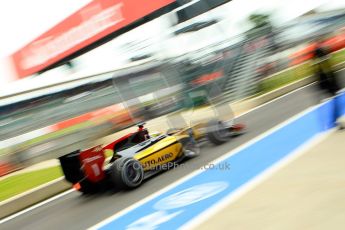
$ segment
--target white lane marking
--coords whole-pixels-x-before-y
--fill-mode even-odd
[[[18,212],[5,218],[0,220],[0,224],[2,224],[19,216],[33,210],[46,204],[62,197],[76,190],[72,189],[71,189],[64,192],[50,198],[39,203],[28,208]]]
[[[337,72],[335,73],[340,72],[345,70],[345,68],[341,68],[341,69],[334,71]],[[339,63],[336,65],[340,65],[345,63],[345,62],[341,62],[343,63]]]
[[[186,180],[198,174],[198,171],[193,171],[184,178],[180,178],[182,179],[176,181],[168,186],[161,189],[151,195],[146,197],[140,201],[134,204],[133,204],[122,210],[117,213],[119,216],[126,212],[139,206],[155,196],[157,196],[173,187],[176,184],[181,183]],[[12,215],[1,220],[0,219],[0,224],[4,223],[30,211],[31,211],[48,203],[55,200],[60,198],[65,195],[69,194],[71,192],[75,190],[71,189],[68,193],[66,192],[60,194],[39,203]],[[299,91],[313,84],[313,83],[307,85],[292,91],[265,103],[247,111],[236,117],[237,118],[241,117],[269,104],[274,102]],[[238,151],[255,142],[269,130],[268,129],[265,133],[258,136],[244,144],[238,147],[231,151],[231,152]],[[227,153],[222,156],[230,156],[228,151],[228,153]],[[112,217],[110,217],[105,220],[107,220]]]
[[[306,88],[311,86],[312,85],[317,83],[313,82],[304,86],[289,92],[285,94],[271,100],[262,104],[257,106],[257,107],[251,109],[241,114],[234,118],[238,118],[252,112],[265,106],[271,103],[273,103],[290,95]]]
[[[263,172],[259,174],[254,178],[225,197],[203,212],[178,229],[183,230],[197,229],[197,227],[206,222],[214,216],[233,202],[240,198],[254,188],[272,176],[278,171],[306,153],[313,147],[314,147],[335,132],[336,128],[331,130],[320,134],[318,134],[314,137],[302,145],[270,167]]]
[[[135,203],[120,211],[91,227],[88,229],[98,229],[103,226],[109,223],[115,219],[138,207],[171,189],[203,172],[202,170],[196,170],[179,179],[175,181],[171,184],[161,189],[150,195]],[[216,164],[226,159],[253,144],[264,138],[279,129],[294,121],[308,113],[316,109],[323,104],[320,104],[315,106],[311,107],[275,126],[245,143],[241,145],[219,157],[208,163]]]

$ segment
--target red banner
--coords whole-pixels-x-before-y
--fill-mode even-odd
[[[157,10],[174,2],[176,0],[95,0],[90,3],[76,12],[54,27],[46,32],[11,56],[18,78],[21,78],[37,72],[49,66],[104,37],[116,31]]]

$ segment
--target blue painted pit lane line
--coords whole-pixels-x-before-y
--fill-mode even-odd
[[[211,207],[216,203],[228,196],[241,187],[280,161],[306,142],[321,132],[328,130],[334,126],[332,119],[333,115],[334,100],[317,106],[276,128],[273,132],[269,132],[261,138],[242,149],[238,150],[224,159],[215,163],[214,167],[219,169],[202,171],[190,178],[138,206],[123,213],[115,215],[93,227],[99,229],[177,229],[183,226]],[[341,113],[344,114],[345,94],[338,96],[337,100],[342,105],[342,109]],[[230,165],[230,170],[225,166]]]

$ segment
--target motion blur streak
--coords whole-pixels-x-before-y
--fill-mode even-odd
[[[227,194],[278,161],[321,129],[327,129],[339,124],[334,121],[343,114],[345,75],[345,12],[343,2],[321,0],[291,1],[255,0],[111,0],[94,0],[70,15],[20,48],[10,58],[20,79],[1,88],[0,101],[0,202],[60,177],[70,171],[71,178],[65,177],[72,185],[79,183],[81,193],[90,177],[83,172],[89,171],[108,179],[108,174],[121,170],[106,171],[124,159],[119,153],[127,148],[132,151],[143,144],[147,147],[160,141],[159,137],[169,138],[185,127],[185,143],[172,147],[176,157],[199,155],[184,164],[192,167],[180,167],[146,181],[136,190],[129,192],[115,192],[107,187],[102,195],[79,196],[75,191],[52,198],[52,202],[37,206],[29,212],[22,212],[14,218],[2,223],[3,229],[72,228],[85,229],[128,207],[216,159],[267,131],[304,110],[328,100],[337,95],[336,99],[323,104],[317,108],[319,117],[312,112],[301,119],[297,126],[304,132],[284,132],[285,128],[267,144],[264,139],[255,144],[260,149],[250,149],[258,161],[254,162],[241,153],[231,156],[230,183],[216,180],[227,174],[212,174],[214,181],[206,180],[218,194],[203,200],[200,204]],[[217,124],[218,130],[233,134],[242,128],[247,127],[246,133],[218,146],[208,145],[206,141],[198,146],[193,146],[199,137],[211,140],[214,133],[210,124]],[[163,209],[151,216],[159,222],[165,217],[167,221],[159,223],[163,226],[171,220],[196,216],[186,208],[185,214],[180,210],[172,212]],[[81,152],[92,154],[96,152],[103,154],[97,165],[86,157],[80,157]],[[317,127],[310,125],[319,118],[323,118],[323,126]],[[224,114],[228,117],[223,123],[213,120]],[[61,167],[59,159],[68,155],[67,163]],[[193,179],[193,184],[184,183],[185,188],[199,186]],[[26,10],[34,13],[34,8],[45,11],[38,6]],[[127,136],[139,139],[126,142],[130,138],[118,139]],[[335,107],[333,117],[329,116],[331,107]],[[190,126],[205,123],[195,130]],[[134,170],[127,170],[135,179]],[[166,161],[166,157],[152,163]],[[246,163],[251,165],[250,169],[243,167]],[[198,193],[200,199],[208,195]],[[234,164],[233,159],[239,159],[239,164]],[[139,127],[144,123],[147,131]],[[21,31],[29,28],[14,28]],[[86,216],[85,210],[93,214]],[[246,111],[243,116],[235,117]],[[21,14],[15,14],[21,20]],[[187,149],[183,144],[189,144]]]

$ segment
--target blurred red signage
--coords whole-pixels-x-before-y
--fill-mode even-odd
[[[219,71],[203,75],[192,81],[193,84],[197,85],[201,85],[206,84],[212,81],[216,80],[220,78],[224,75],[222,70]]]
[[[163,7],[175,2],[175,0],[95,0],[90,3],[55,26],[16,52],[10,57],[14,65],[18,78],[24,77],[38,72],[85,47],[110,34]]]
[[[292,66],[300,64],[313,58],[314,56],[314,51],[316,48],[316,43],[311,43],[304,47],[303,49],[299,50],[288,57],[291,59],[290,65]],[[332,36],[321,42],[321,45],[327,48],[331,52],[335,52],[337,51],[345,48],[345,33],[341,30],[340,30],[337,35]]]

